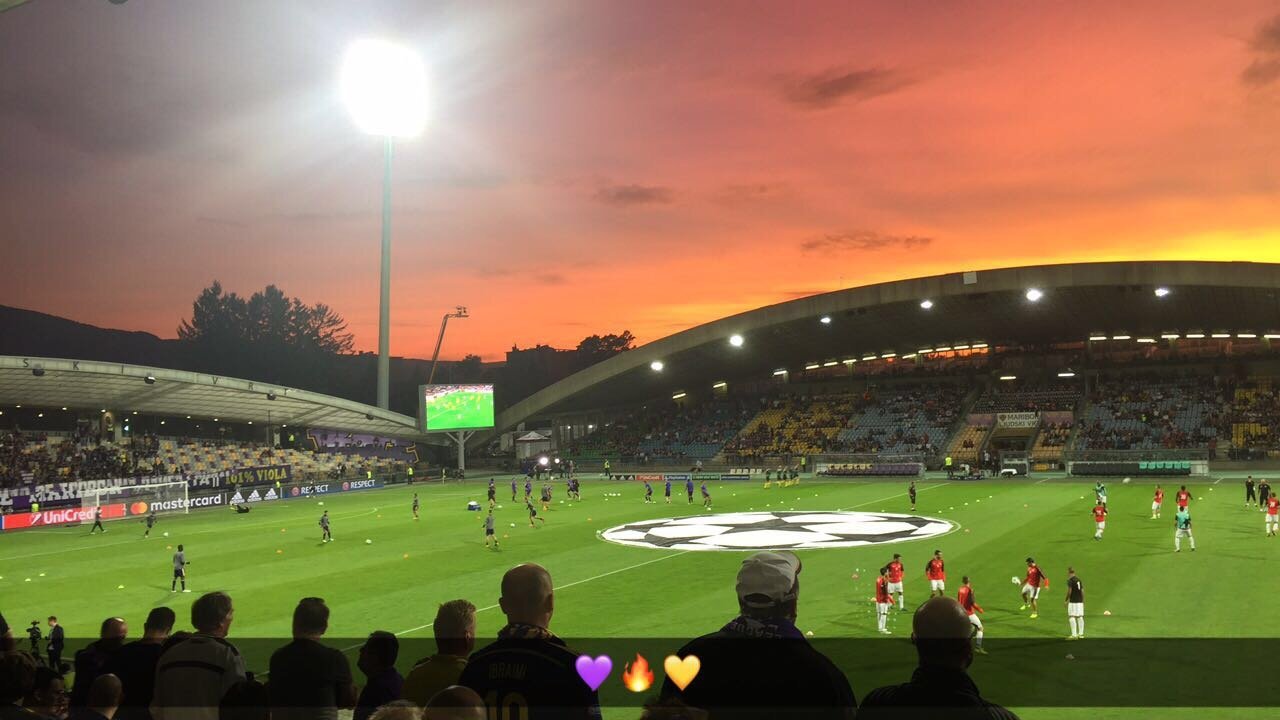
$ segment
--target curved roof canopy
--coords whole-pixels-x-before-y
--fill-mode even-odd
[[[798,299],[727,317],[666,337],[597,364],[543,389],[500,413],[495,429],[503,430],[540,414],[578,411],[638,403],[673,392],[703,389],[722,381],[766,377],[780,369],[799,370],[810,364],[893,353],[904,355],[921,349],[974,343],[1030,345],[1084,341],[1094,334],[1144,336],[1202,331],[1280,333],[1280,264],[1224,262],[1141,261],[1052,265],[964,272],[857,287]],[[1028,299],[1027,291],[1034,288],[1043,293],[1037,302]],[[742,337],[739,346],[729,342],[734,335]]]
[[[0,356],[0,405],[26,404],[34,406],[135,411],[145,414],[215,418],[227,422],[278,424],[332,428],[387,437],[420,438],[414,418],[360,403],[308,391],[271,384],[200,373],[107,362],[32,357]]]

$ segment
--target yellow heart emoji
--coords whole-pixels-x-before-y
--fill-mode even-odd
[[[699,658],[693,655],[689,655],[682,659],[674,655],[668,655],[664,661],[664,669],[667,675],[680,690],[684,690],[695,678],[699,673],[701,665]]]

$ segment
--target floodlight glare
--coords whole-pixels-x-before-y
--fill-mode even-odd
[[[368,39],[357,41],[349,47],[343,61],[340,83],[343,100],[355,123],[363,132],[384,137],[412,137],[421,133],[426,123],[426,71],[421,59],[410,49],[386,41]]]
[[[926,299],[920,302],[920,308],[927,310],[933,308],[933,303],[930,299]]]
[[[1016,380],[1016,375],[1000,375],[998,380],[1005,381],[1009,381]]]
[[[832,320],[830,316],[822,316],[819,321],[823,324],[829,324],[833,321]]]
[[[728,341],[731,346],[736,347],[742,347],[744,343],[744,339],[742,335],[738,334],[735,334],[730,337]]]
[[[663,362],[659,360],[656,360],[652,362],[651,361],[650,366],[651,370],[657,372],[661,372],[665,367]]]
[[[1043,296],[1043,292],[1036,288],[1031,288],[1026,291],[1025,296],[1028,301],[1033,302],[1039,301]]]
[[[1159,287],[1154,290],[1155,296],[1161,298],[1165,297],[1170,294],[1170,290],[1165,287]]]

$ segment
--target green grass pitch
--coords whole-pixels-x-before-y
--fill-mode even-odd
[[[674,551],[620,546],[599,540],[595,532],[633,520],[703,513],[699,497],[689,506],[679,494],[671,503],[643,504],[639,483],[607,482],[585,475],[582,503],[566,503],[560,481],[544,527],[530,528],[522,501],[510,503],[509,476],[498,478],[498,552],[483,547],[482,513],[464,511],[467,500],[485,501],[485,479],[327,496],[335,543],[320,544],[317,499],[258,504],[247,516],[220,509],[163,517],[147,541],[138,521],[111,522],[105,535],[89,536],[87,528],[56,528],[0,534],[0,607],[24,647],[22,630],[31,620],[57,614],[71,636],[85,638],[109,614],[123,615],[137,638],[148,609],[165,604],[177,610],[180,627],[188,627],[190,601],[203,591],[229,591],[237,604],[231,638],[287,638],[292,608],[303,595],[323,596],[333,610],[329,637],[355,640],[378,628],[427,639],[438,602],[465,597],[477,605],[481,644],[504,623],[497,604],[501,573],[518,562],[535,561],[549,568],[557,587],[554,631],[567,638],[688,638],[717,629],[735,614],[734,575],[743,553]],[[1264,538],[1262,513],[1242,508],[1242,490],[1236,478],[1192,484],[1197,553],[1173,553],[1173,496],[1179,481],[1167,480],[1164,520],[1148,519],[1153,481],[1108,482],[1110,515],[1104,541],[1093,541],[1092,483],[1065,480],[954,482],[933,478],[920,483],[918,514],[946,518],[960,527],[943,537],[882,546],[799,551],[804,564],[798,625],[820,639],[876,637],[871,598],[875,569],[897,551],[904,555],[908,606],[926,598],[923,564],[936,546],[945,552],[952,597],[963,573],[972,576],[993,654],[978,658],[970,672],[985,690],[1000,664],[998,640],[1015,638],[1045,641],[1040,646],[1088,659],[1088,644],[1098,638],[1257,638],[1277,635],[1273,556],[1280,552],[1280,538]],[[710,482],[716,512],[774,509],[908,512],[903,481],[831,483],[806,480],[795,487],[762,489],[758,483]],[[1069,644],[1063,601],[1067,565],[1073,565],[1086,583],[1089,640]],[[1029,619],[1009,578],[1023,573],[1025,556],[1033,555],[1051,578],[1038,620]],[[1016,708],[1024,718],[1145,717],[1139,709]],[[886,657],[907,663],[893,674],[904,676],[910,669],[909,613],[892,614]],[[189,558],[189,595],[170,594],[171,553],[182,542]],[[1160,710],[1161,717],[1255,717],[1258,711],[1213,709]],[[266,670],[267,644],[244,647],[250,669]],[[854,669],[850,679],[859,698],[876,682]],[[422,519],[414,522],[409,508],[414,490],[422,495]],[[605,710],[607,718],[636,717],[635,706]],[[1031,682],[1069,681],[1070,663],[1059,672]],[[402,651],[402,667],[431,651]],[[625,659],[616,657],[614,683]]]
[[[494,426],[494,409],[492,392],[459,391],[450,393],[432,401],[425,408],[427,419],[427,431],[443,431],[459,429],[488,428]]]

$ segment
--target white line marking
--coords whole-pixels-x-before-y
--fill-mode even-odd
[[[837,512],[848,510],[865,506],[909,495],[905,492],[875,500],[869,501],[844,508],[836,508]],[[939,484],[927,486],[917,490],[921,492],[952,484],[955,481],[950,481]]]

